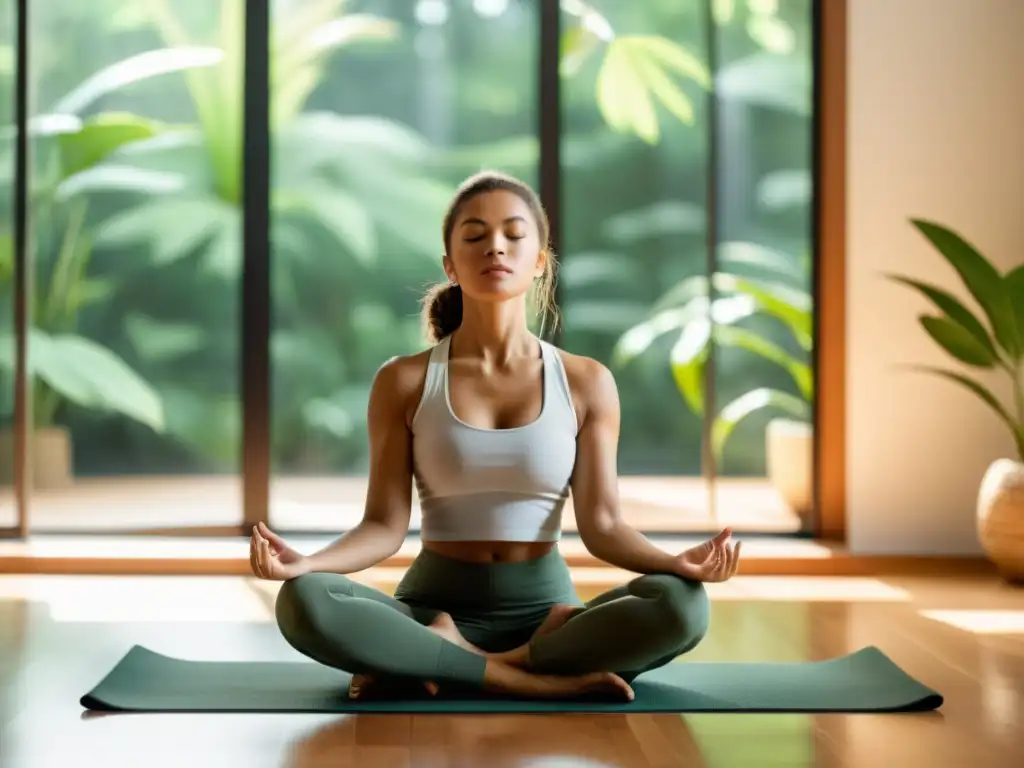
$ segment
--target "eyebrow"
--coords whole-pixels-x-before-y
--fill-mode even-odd
[[[460,226],[464,226],[473,224],[486,226],[486,222],[478,218],[470,218],[463,221]],[[516,215],[504,219],[505,223],[509,223],[515,221],[526,223],[525,217]]]

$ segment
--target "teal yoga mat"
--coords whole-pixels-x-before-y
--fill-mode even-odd
[[[355,702],[346,698],[350,675],[312,662],[248,661],[196,661],[170,657],[136,644],[92,690],[81,698],[82,707],[100,711],[166,712],[440,713],[631,712],[867,712],[928,711],[942,706],[942,696],[904,672],[878,648],[867,647],[845,656],[823,661],[793,663],[677,662],[639,676],[634,682],[635,699],[631,702],[611,702],[589,699],[565,701],[529,700],[475,694],[417,695],[415,686],[402,695]]]

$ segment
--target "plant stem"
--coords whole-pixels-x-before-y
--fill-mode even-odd
[[[1015,369],[1012,369],[1013,379],[1013,386],[1016,411],[1016,426],[1015,435],[1019,457],[1021,461],[1024,461],[1024,359],[1017,362]]]
[[[72,286],[80,279],[84,260],[88,258],[88,249],[82,249],[79,241],[87,210],[86,204],[80,203],[72,207],[51,279],[49,292],[44,306],[40,308],[40,324],[45,330],[53,332],[73,328],[75,312],[74,298],[71,294]]]
[[[58,393],[41,380],[37,379],[34,383],[33,400],[33,428],[42,429],[54,426],[54,419],[61,400]]]
[[[1020,423],[1024,426],[1024,359],[1017,364],[1016,368],[1013,372],[1013,386],[1015,398],[1017,418]]]

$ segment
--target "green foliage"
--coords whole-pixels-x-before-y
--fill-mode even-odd
[[[164,428],[164,414],[162,404],[148,383],[144,381],[117,356],[99,344],[78,335],[51,335],[32,327],[29,334],[28,372],[30,377],[37,377],[59,396],[87,409],[119,413],[159,431]],[[14,368],[14,338],[6,333],[0,340],[0,368],[9,374]]]
[[[40,424],[59,418],[74,430],[81,471],[123,471],[126,464],[148,471],[237,471],[242,419],[238,378],[242,165],[243,2],[175,3],[170,0],[98,0],[93,4],[41,7],[34,34],[38,93],[54,107],[31,121],[37,172],[35,328],[79,365],[89,361],[103,382],[49,363],[37,376],[36,417]],[[536,182],[539,145],[532,110],[536,48],[534,24],[515,25],[452,7],[443,59],[431,59],[430,34],[403,3],[362,4],[392,14],[388,19],[366,14],[344,0],[274,3],[271,31],[272,189],[272,429],[275,472],[365,472],[365,406],[372,374],[385,358],[422,348],[416,313],[421,288],[440,276],[440,220],[455,181],[482,167],[497,167]],[[744,472],[758,464],[763,444],[730,435],[729,422],[758,400],[759,364],[799,394],[812,387],[803,357],[811,342],[810,307],[792,287],[807,286],[807,270],[787,257],[768,278],[756,274],[769,251],[730,243],[731,264],[714,279],[715,333],[706,319],[712,311],[707,278],[689,284],[694,295],[657,298],[665,287],[704,267],[706,73],[699,4],[562,1],[562,161],[567,204],[561,210],[564,342],[571,351],[607,360],[624,329],[650,319],[650,330],[675,338],[671,367],[644,362],[624,372],[622,453],[624,471],[699,471],[693,448],[700,421],[687,417],[704,409],[701,361],[712,344],[739,352],[734,370],[716,369],[727,401],[714,431]],[[766,4],[715,2],[724,55],[716,81],[730,101],[747,103],[752,134],[736,143],[761,173],[749,237],[765,243],[802,241],[809,177],[802,161],[810,56],[786,54],[787,36],[806,46],[807,2],[793,0],[773,11]],[[109,393],[124,370],[94,362],[68,339],[93,339],[136,376],[127,391],[150,392],[122,405],[143,430],[116,421],[96,429],[86,408],[105,413],[122,406]],[[738,382],[753,391],[746,399],[731,391]],[[130,455],[111,433],[130,441]]]
[[[43,156],[50,158],[34,189],[36,208],[48,212],[64,225],[55,258],[38,283],[32,310],[29,375],[34,378],[33,421],[36,427],[50,427],[62,400],[87,409],[119,413],[159,431],[164,427],[163,408],[156,391],[114,351],[75,333],[79,311],[110,297],[116,287],[108,280],[92,278],[88,273],[93,243],[86,230],[87,203],[79,197],[85,179],[89,188],[100,189],[111,174],[97,173],[97,165],[126,145],[156,136],[158,124],[124,113],[108,113],[82,120],[68,119],[62,123],[63,129],[41,139]],[[161,67],[137,68],[115,66],[97,74],[61,101],[61,108],[83,108],[108,91],[114,82],[123,85],[182,67],[168,67],[166,57]],[[9,285],[13,252],[10,234],[0,236],[0,276]],[[12,346],[5,346],[0,367],[13,374]]]
[[[732,270],[715,273],[710,280],[702,276],[688,278],[669,289],[653,307],[651,317],[623,333],[616,346],[614,361],[620,367],[647,350],[655,339],[666,333],[679,332],[668,359],[676,386],[687,405],[696,415],[705,416],[705,368],[714,349],[731,348],[746,351],[787,371],[797,394],[761,386],[742,393],[720,408],[712,424],[712,449],[721,460],[729,436],[743,419],[765,409],[779,410],[805,421],[810,419],[810,405],[814,396],[814,379],[809,357],[812,346],[812,298],[804,289],[792,284],[795,273],[792,259],[751,243],[728,243],[722,247],[721,261],[732,269],[753,266],[767,273],[769,277],[749,277]],[[759,315],[771,317],[786,329],[799,353],[787,349],[756,330],[738,324]]]
[[[933,305],[939,314],[920,315],[918,319],[925,332],[945,353],[964,366],[984,370],[999,370],[1009,378],[1013,394],[1014,405],[1008,408],[984,385],[961,373],[931,366],[912,366],[916,370],[939,376],[956,383],[973,393],[992,409],[1009,430],[1015,442],[1019,457],[1024,460],[1024,320],[1024,267],[1019,266],[1003,274],[956,230],[922,218],[913,218],[909,221],[954,271],[983,314],[981,319],[949,292],[934,285],[897,274],[886,275],[890,280],[915,290]]]
[[[693,82],[703,88],[710,88],[710,76],[704,62],[697,56],[671,40],[661,35],[618,35],[608,21],[591,6],[579,0],[563,0],[562,6],[573,22],[562,34],[560,71],[565,77],[576,74],[594,51],[604,49],[596,84],[596,103],[606,124],[617,132],[633,134],[649,144],[657,144],[662,136],[656,108],[657,103],[683,124],[694,125],[695,119],[693,102],[677,81],[678,77]]]

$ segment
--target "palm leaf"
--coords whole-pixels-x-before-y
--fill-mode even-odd
[[[959,234],[948,228],[933,222],[920,219],[911,219],[912,223],[951,265],[957,272],[972,295],[988,317],[994,336],[1002,348],[1015,360],[1019,359],[1021,352],[1021,340],[1018,333],[1016,318],[1007,285],[995,267]]]
[[[919,316],[919,321],[931,338],[948,353],[964,364],[982,368],[992,368],[998,361],[994,351],[986,347],[969,331],[961,325],[947,317],[923,316]]]
[[[1007,293],[1010,297],[1015,316],[1018,337],[1024,346],[1024,264],[1010,271],[1004,278]]]
[[[813,372],[809,365],[796,359],[779,345],[747,329],[728,326],[720,326],[715,328],[714,339],[716,344],[746,350],[778,365],[789,373],[802,396],[809,401],[813,396]]]
[[[746,392],[724,406],[712,425],[711,441],[714,454],[719,457],[723,455],[726,442],[738,424],[747,417],[759,411],[770,408],[785,412],[803,420],[809,419],[810,407],[805,401],[789,393],[769,388],[760,388]]]
[[[68,114],[77,114],[105,95],[155,76],[182,71],[189,72],[219,64],[223,58],[223,52],[216,48],[180,44],[168,48],[150,51],[123,59],[93,75],[57,102],[53,112]]]
[[[809,351],[813,346],[813,334],[812,299],[808,293],[775,281],[756,280],[725,273],[717,273],[714,277],[716,290],[733,292],[751,297],[757,304],[759,311],[774,317],[785,324],[801,348]]]
[[[951,320],[960,326],[969,333],[983,346],[990,351],[992,358],[998,357],[995,346],[988,332],[982,324],[961,302],[948,292],[937,287],[923,282],[899,275],[889,275],[889,279],[918,290],[929,299]]]

